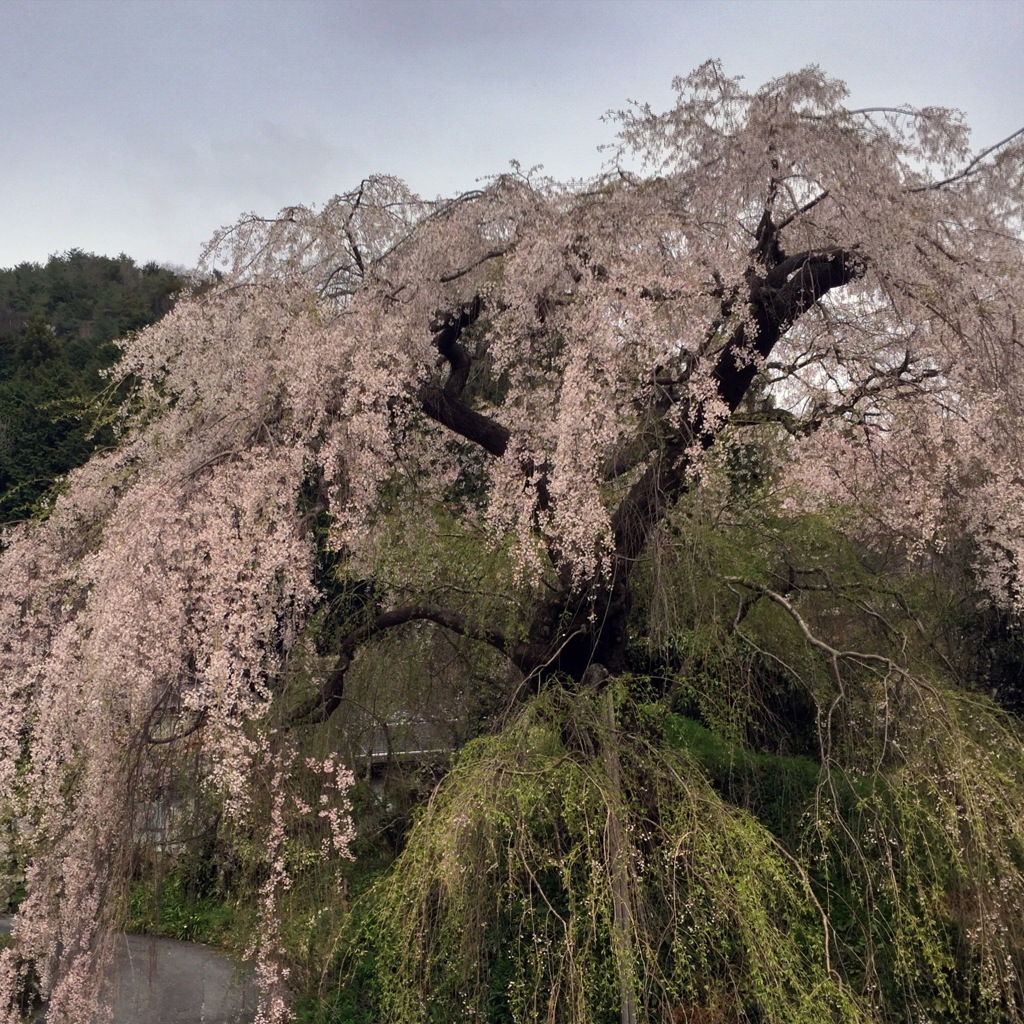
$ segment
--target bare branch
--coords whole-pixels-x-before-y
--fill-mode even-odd
[[[793,212],[776,225],[776,232],[781,231],[788,226],[798,217],[808,212],[825,199],[829,197],[830,191],[826,188],[817,196]]]
[[[443,275],[439,279],[441,283],[450,283],[466,275],[486,262],[490,260],[499,258],[505,255],[506,250],[502,249],[492,249],[485,253],[477,259],[459,269]]]
[[[1015,140],[1024,136],[1024,128],[1021,128],[997,143],[988,147],[975,156],[965,167],[955,174],[943,180],[912,188],[907,190],[910,194],[928,191],[937,190],[965,179],[978,171],[980,163],[987,157]]]
[[[815,635],[791,601],[781,594],[759,583],[740,577],[729,576],[724,578],[724,582],[736,586],[740,586],[764,596],[784,609],[792,618],[809,644],[827,655],[834,664],[840,661],[851,661],[856,663],[877,665],[891,672],[904,674],[905,670],[890,658],[872,653],[849,650],[841,650],[833,647]]]
[[[390,630],[417,621],[431,622],[459,635],[482,642],[515,660],[518,648],[510,651],[510,643],[502,632],[473,624],[463,615],[433,604],[414,604],[402,606],[379,614],[341,639],[339,654],[320,690],[290,716],[290,725],[297,725],[306,722],[322,722],[327,720],[341,703],[346,676],[356,652],[361,645]]]
[[[478,296],[453,311],[438,311],[430,325],[437,350],[450,367],[449,378],[443,387],[428,384],[422,387],[419,395],[421,406],[426,415],[495,456],[504,456],[511,434],[506,426],[470,408],[461,398],[469,375],[472,359],[459,342],[465,331],[478,321],[483,309],[482,299]]]

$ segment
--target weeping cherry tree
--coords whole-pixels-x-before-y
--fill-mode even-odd
[[[420,818],[362,936],[384,966],[379,997],[389,1019],[426,1020],[449,1004],[483,1020],[498,1001],[515,1020],[923,1020],[969,1003],[977,1019],[1024,1020],[1021,931],[1011,906],[1024,892],[1024,746],[1018,726],[975,690],[937,678],[926,643],[844,626],[852,614],[885,618],[804,553],[750,567],[777,539],[767,520],[742,534],[750,560],[683,559],[695,501],[731,503],[722,471],[746,435],[760,439],[775,516],[828,516],[853,550],[895,550],[906,571],[957,546],[978,600],[1015,616],[1024,594],[1023,135],[976,150],[958,113],[939,108],[848,108],[845,87],[811,67],[750,90],[712,62],[676,82],[677,101],[665,114],[640,105],[621,112],[605,175],[564,185],[518,167],[450,200],[422,200],[392,176],[371,177],[319,208],[289,207],[272,219],[249,214],[215,236],[204,256],[218,283],[125,341],[116,379],[135,382],[117,446],[71,474],[38,519],[8,532],[0,572],[0,839],[28,870],[12,948],[0,962],[12,1015],[31,962],[54,1021],[87,1021],[148,792],[169,758],[201,755],[201,784],[262,851],[259,959],[266,1021],[288,1017],[275,907],[289,880],[288,825],[300,812],[320,817],[326,857],[343,862],[351,842],[346,768],[332,756],[305,757],[299,739],[344,714],[347,681],[390,637],[403,636],[406,655],[438,634],[491,653],[510,692],[503,732],[472,745]],[[662,742],[671,724],[644,716],[636,649],[652,643],[654,611],[696,585],[712,589],[721,636],[763,656],[805,694],[814,724],[816,780],[787,842],[723,796],[696,755]],[[335,630],[331,665],[299,690],[285,686],[292,666],[326,629]],[[322,585],[328,555],[334,577],[359,582],[371,597],[333,623]],[[675,694],[722,683],[691,649],[674,666]],[[320,804],[304,808],[286,786],[297,771],[321,780]],[[949,855],[949,877],[924,879],[920,864]],[[494,953],[502,919],[519,952]],[[466,563],[468,551],[489,551],[486,578]],[[914,618],[892,597],[888,623]]]

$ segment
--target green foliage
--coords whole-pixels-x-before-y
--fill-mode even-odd
[[[194,941],[217,945],[230,944],[229,933],[236,923],[234,902],[227,893],[198,886],[193,872],[187,864],[176,865],[169,873],[134,882],[129,892],[128,913],[125,925],[130,932],[155,935],[186,941]]]
[[[349,952],[353,967],[373,958],[372,983],[382,1019],[407,1021],[480,1020],[617,1021],[623,997],[635,1003],[640,1020],[659,1021],[703,1009],[722,1020],[851,1021],[868,1019],[858,1001],[830,972],[822,916],[808,880],[781,846],[753,816],[721,800],[694,760],[653,729],[625,733],[616,721],[640,718],[628,702],[613,713],[609,694],[548,694],[537,700],[500,736],[472,743],[423,814],[393,872],[372,891]]]
[[[800,832],[800,809],[808,807],[817,795],[821,770],[820,765],[812,758],[761,753],[720,737],[694,720],[675,714],[665,714],[662,719],[666,740],[676,749],[686,752],[696,760],[713,786],[727,801],[752,813],[776,836],[790,846],[798,843]]]
[[[997,1021],[1021,1019],[1024,936],[1016,909],[1024,902],[1024,741],[1019,723],[979,693],[960,646],[975,613],[946,564],[937,561],[909,571],[904,553],[850,541],[837,518],[780,516],[756,496],[719,502],[712,487],[684,502],[671,517],[638,612],[636,661],[647,674],[664,675],[675,707],[691,717],[668,716],[665,733],[700,762],[719,795],[756,815],[804,866],[828,919],[835,964],[853,990],[865,993],[878,1020]]]
[[[602,692],[547,692],[500,733],[469,744],[415,824],[393,869],[361,898],[337,940],[341,979],[333,988],[326,973],[306,1011],[309,1022],[390,1020],[617,1021],[628,1002],[639,1021],[757,1022],[846,1021],[1000,1024],[1021,1019],[1024,961],[1024,733],[988,698],[957,682],[942,577],[901,570],[883,554],[852,542],[827,517],[784,518],[755,496],[738,500],[730,484],[728,507],[705,508],[710,489],[671,516],[636,606],[632,660],[639,673]]]
[[[908,678],[897,725],[890,717],[887,736],[875,736],[875,761],[871,767],[830,765],[808,832],[804,855],[813,864],[842,944],[847,969],[871,995],[883,1020],[899,1020],[907,1012],[938,1022],[1018,1020],[1022,1009],[1020,980],[1024,966],[1024,929],[1018,912],[1024,898],[1024,741],[1019,723],[1006,717],[987,699]]]

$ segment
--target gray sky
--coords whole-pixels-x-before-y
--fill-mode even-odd
[[[192,266],[211,232],[248,210],[271,214],[285,205],[322,202],[373,172],[396,173],[425,195],[457,193],[516,159],[524,166],[540,164],[556,178],[590,175],[601,168],[598,146],[614,137],[601,115],[633,98],[663,109],[672,101],[671,80],[714,56],[753,85],[813,62],[850,85],[853,102],[954,106],[966,111],[978,146],[999,140],[1024,124],[1024,0],[976,0],[972,2],[803,0],[737,2],[686,0],[185,0],[0,0],[0,268],[72,249]]]

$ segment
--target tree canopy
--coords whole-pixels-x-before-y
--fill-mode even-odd
[[[116,379],[135,382],[118,445],[74,472],[46,520],[10,534],[0,585],[0,801],[8,806],[11,853],[30,861],[17,929],[19,956],[33,960],[57,1020],[78,1020],[146,804],[172,757],[200,757],[199,782],[259,848],[266,1020],[285,1018],[276,909],[297,866],[287,844],[292,816],[321,808],[324,849],[341,860],[351,847],[345,771],[331,750],[309,757],[303,737],[328,735],[354,673],[382,643],[426,657],[437,634],[487,660],[482,676],[505,708],[506,729],[470,747],[412,834],[372,925],[392,1019],[429,1019],[428,1006],[491,1006],[499,979],[513,1020],[644,1020],[948,1020],[1024,1018],[1023,939],[1011,907],[1024,893],[1024,746],[1019,729],[952,660],[933,607],[908,595],[937,564],[980,606],[1020,613],[1024,539],[1021,348],[1024,134],[975,151],[959,114],[939,108],[847,108],[845,86],[810,68],[750,90],[712,62],[676,82],[676,103],[664,114],[640,105],[620,112],[605,175],[564,185],[517,167],[452,200],[422,200],[393,177],[371,177],[319,208],[290,207],[271,219],[249,214],[215,235],[204,257],[220,283],[124,341]],[[751,811],[730,786],[798,753],[812,775],[789,813]],[[493,920],[511,905],[522,948],[513,963],[486,952]],[[321,781],[312,810],[286,787],[303,772]],[[722,784],[700,729],[733,755]],[[25,980],[13,951],[0,970],[13,987]],[[451,884],[471,864],[481,892]]]

